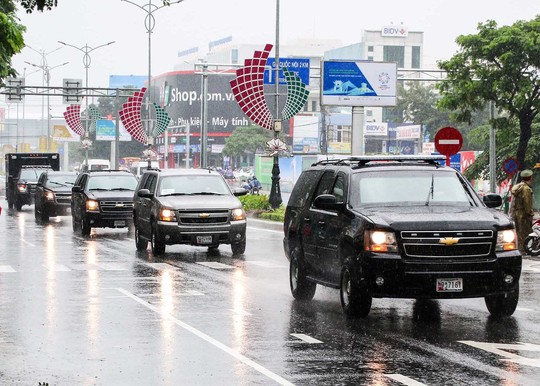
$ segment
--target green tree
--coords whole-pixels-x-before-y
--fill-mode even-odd
[[[25,27],[17,22],[18,20],[15,15],[16,9],[13,2],[9,1],[0,1],[0,86],[4,85],[3,79],[10,77],[15,77],[17,74],[11,63],[11,58],[16,54],[20,52],[24,46],[23,34],[25,31]]]
[[[456,119],[462,122],[471,122],[473,112],[485,109],[489,102],[494,103],[499,117],[490,121],[500,133],[511,130],[513,121],[517,122],[519,135],[515,154],[519,164],[526,168],[527,150],[532,134],[532,125],[540,110],[540,15],[530,21],[519,21],[509,26],[498,27],[494,20],[478,24],[478,33],[473,35],[460,35],[456,40],[459,47],[458,52],[449,60],[439,62],[439,67],[447,72],[447,80],[437,84],[442,96],[438,105],[444,108],[457,111]]]
[[[237,127],[226,141],[225,145],[223,149],[223,154],[232,157],[239,157],[248,154],[255,154],[258,149],[264,149],[265,143],[273,137],[273,132],[260,127],[252,125],[254,126],[242,127]]]

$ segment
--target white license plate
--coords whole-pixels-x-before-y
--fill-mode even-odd
[[[212,236],[197,236],[196,238],[197,244],[211,244],[212,242]]]
[[[125,224],[126,224],[124,220],[115,220],[114,222],[114,226],[125,226]]]
[[[436,280],[436,291],[439,292],[462,292],[463,290],[463,279],[461,278],[453,278],[443,279],[441,278]]]

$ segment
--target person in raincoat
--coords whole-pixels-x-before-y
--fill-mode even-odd
[[[526,169],[519,173],[522,179],[521,182],[514,186],[511,191],[512,197],[512,206],[511,215],[515,223],[518,240],[518,247],[521,252],[524,253],[524,242],[529,233],[532,231],[533,207],[533,192],[531,187],[533,171]]]

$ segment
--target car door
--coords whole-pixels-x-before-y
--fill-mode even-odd
[[[42,213],[44,206],[44,190],[47,180],[47,176],[49,175],[45,172],[41,174],[36,184],[35,199],[35,206],[34,210],[38,212],[38,213]]]
[[[73,220],[80,223],[82,220],[85,207],[86,200],[84,196],[84,190],[87,183],[88,178],[88,174],[81,174],[77,179],[74,185],[75,190],[72,190],[72,195],[71,208],[72,216]]]
[[[344,234],[344,230],[348,228],[350,224],[350,220],[343,210],[338,209],[332,210],[327,209],[319,212],[317,220],[317,236],[317,263],[323,270],[326,279],[337,284],[341,273],[341,263],[339,253],[339,245]],[[336,197],[337,203],[343,204],[346,202],[347,188],[347,176],[342,172],[338,172],[333,180],[332,187],[328,193]]]
[[[137,196],[136,201],[136,205],[137,225],[139,228],[139,234],[146,238],[151,238],[151,218],[152,206],[154,199],[147,197],[143,197]],[[150,193],[155,194],[158,177],[155,173],[147,173],[142,176],[141,183],[138,190],[143,189],[148,189]]]

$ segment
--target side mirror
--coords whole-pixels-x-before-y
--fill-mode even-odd
[[[137,191],[137,195],[138,197],[147,198],[152,198],[154,196],[153,193],[150,192],[149,189],[141,189]]]
[[[341,210],[343,207],[343,203],[338,203],[336,198],[334,195],[328,194],[323,194],[316,197],[313,202],[313,205],[315,208],[329,210]]]
[[[498,207],[502,205],[502,199],[500,195],[498,194],[491,193],[484,196],[483,197],[483,201],[486,206],[490,208],[494,208]]]
[[[233,190],[233,194],[236,196],[242,196],[247,194],[248,192],[249,191],[244,188],[236,188]]]
[[[82,190],[81,186],[73,186],[72,189],[72,193],[78,193],[82,192]]]

